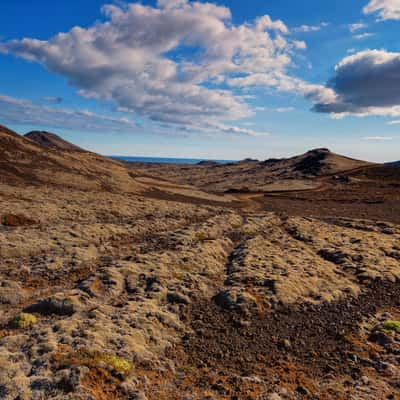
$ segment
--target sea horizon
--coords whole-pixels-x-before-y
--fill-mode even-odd
[[[221,160],[202,158],[190,158],[168,157],[152,157],[130,156],[119,156],[112,155],[107,156],[114,159],[121,160],[127,162],[150,163],[154,163],[177,164],[195,164],[206,161],[215,162],[222,164],[232,163],[233,162],[237,162],[237,160]]]

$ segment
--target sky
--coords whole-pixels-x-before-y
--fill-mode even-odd
[[[90,150],[109,155],[147,156],[222,159],[285,157],[321,147],[357,158],[380,162],[400,159],[400,0],[301,0],[222,0],[213,2],[182,0],[158,0],[134,2],[89,0],[81,1],[19,0],[3,4],[0,16],[0,123],[22,133],[32,130],[48,130]]]

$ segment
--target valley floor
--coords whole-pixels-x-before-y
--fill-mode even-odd
[[[222,202],[218,198],[165,192],[163,187],[141,194],[134,194],[37,186],[15,186],[0,184],[0,366],[0,397],[7,400],[50,399],[178,399],[271,399],[397,399],[400,392],[400,324],[391,321],[400,321],[400,228],[397,217],[379,221],[367,215],[349,215],[345,213],[315,213],[315,202],[295,213],[281,197],[244,198]],[[308,200],[294,199],[304,205]],[[268,206],[278,213],[265,211]],[[308,196],[300,192],[291,196]]]

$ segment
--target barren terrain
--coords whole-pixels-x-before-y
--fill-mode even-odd
[[[336,399],[400,399],[400,168],[374,165],[336,156],[324,149],[290,160],[279,161],[271,170],[252,161],[233,166],[200,165],[194,166],[126,165],[92,153],[46,148],[1,127],[0,131],[0,398],[8,400],[49,399],[223,400]]]

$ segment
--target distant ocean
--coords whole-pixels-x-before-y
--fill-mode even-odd
[[[182,158],[171,158],[149,157],[144,157],[122,156],[109,156],[112,158],[128,162],[152,163],[187,164],[197,164],[202,161],[212,161],[223,164],[234,162],[236,161],[231,160],[210,160],[204,159]]]

